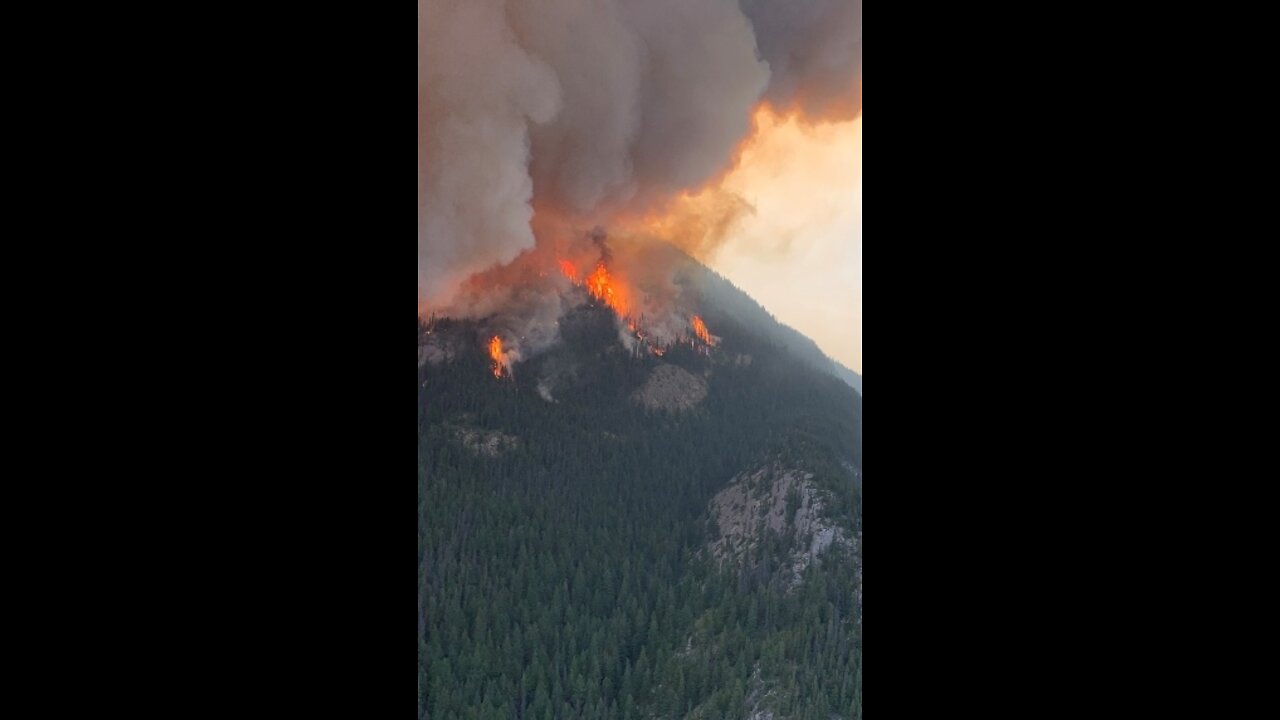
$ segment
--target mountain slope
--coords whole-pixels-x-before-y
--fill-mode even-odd
[[[713,351],[677,346],[661,358],[629,351],[620,341],[615,318],[605,307],[583,306],[561,319],[559,344],[495,379],[488,360],[482,323],[443,321],[419,330],[419,509],[419,718],[842,718],[861,717],[861,396],[832,374],[831,363],[811,342],[777,323],[740,291],[685,257],[677,279],[692,295],[721,342]],[[776,498],[766,505],[782,518],[754,523],[744,515],[731,516],[726,492],[746,479],[754,478],[750,491]],[[825,533],[834,539],[798,566],[796,548]],[[744,554],[716,554],[728,531]]]
[[[862,376],[842,364],[836,363],[835,375],[852,387],[861,395],[863,394],[862,383]]]
[[[826,355],[814,341],[793,328],[781,323],[748,295],[726,279],[701,265],[676,248],[669,248],[672,255],[678,258],[675,262],[681,266],[688,282],[702,292],[706,304],[713,306],[742,326],[763,338],[775,343],[819,371],[833,374],[862,394],[862,380],[860,376]]]

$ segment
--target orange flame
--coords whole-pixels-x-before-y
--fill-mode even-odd
[[[572,262],[565,260],[561,260],[559,264],[562,274],[567,278],[576,286],[579,282],[578,271]]]
[[[632,311],[631,294],[624,280],[612,274],[604,261],[598,262],[595,271],[582,280],[576,266],[572,261],[560,259],[558,262],[561,273],[576,287],[584,288],[593,299],[609,307],[626,325],[631,334],[644,341],[645,336],[639,321]]]
[[[492,371],[495,377],[499,379],[503,377],[505,366],[503,344],[499,336],[494,336],[489,343],[489,353],[493,364]]]
[[[714,347],[715,343],[703,319],[699,316],[694,316],[691,321],[696,336],[706,345]]]
[[[596,269],[585,281],[589,293],[598,301],[603,303],[611,308],[621,317],[629,316],[629,304],[626,298],[626,293],[610,274],[605,264],[601,262]]]

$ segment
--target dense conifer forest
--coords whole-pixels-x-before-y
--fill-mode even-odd
[[[743,568],[715,562],[706,549],[719,533],[707,510],[713,497],[739,474],[770,461],[807,471],[829,500],[827,511],[851,536],[862,537],[862,397],[782,344],[776,332],[760,332],[744,314],[708,309],[707,319],[725,339],[711,356],[676,347],[662,360],[622,348],[613,316],[602,308],[584,307],[565,318],[558,347],[514,368],[513,378],[494,378],[486,355],[482,327],[448,320],[433,321],[430,331],[461,340],[447,361],[421,365],[418,374],[418,720],[634,720],[653,718],[730,720],[752,716],[814,720],[862,717],[861,551],[835,550],[807,569],[797,588],[779,568],[788,550],[779,538],[766,539]],[[707,398],[689,413],[654,412],[629,400],[660,361],[709,379]],[[573,376],[549,403],[538,391],[537,380],[551,363],[572,364]],[[477,452],[467,431],[500,437],[494,452]],[[419,344],[427,328],[419,321]]]

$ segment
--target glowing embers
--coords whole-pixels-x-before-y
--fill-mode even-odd
[[[492,371],[495,378],[501,379],[506,372],[505,365],[505,355],[502,341],[500,337],[494,335],[489,344],[489,352],[492,362]]]

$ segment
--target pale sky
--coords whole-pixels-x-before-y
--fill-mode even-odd
[[[862,179],[862,117],[852,122],[805,127],[795,120],[783,121],[767,113],[758,116],[760,131],[742,154],[740,163],[720,187],[742,196],[757,209],[754,215],[743,219],[730,235],[731,239],[711,258],[711,265],[782,321],[815,340],[826,353],[861,374],[863,370],[862,345],[863,245]]]

